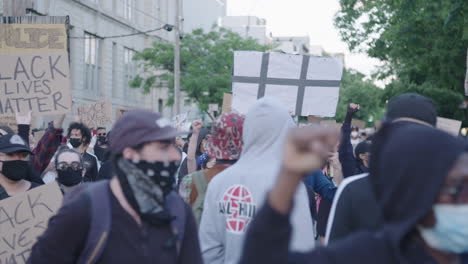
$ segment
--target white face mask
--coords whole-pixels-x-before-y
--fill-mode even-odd
[[[359,133],[355,131],[353,131],[352,133],[351,131],[351,135],[354,139],[355,138],[359,136]]]
[[[418,227],[421,235],[427,244],[431,247],[445,252],[449,252],[457,254],[468,253],[468,205],[437,204],[433,207],[436,219],[436,225],[432,228],[428,228]]]

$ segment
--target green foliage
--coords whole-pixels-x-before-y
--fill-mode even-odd
[[[386,65],[380,69],[379,77],[396,76],[397,83],[388,89],[402,89],[410,84],[412,90],[417,90],[424,94],[430,94],[437,103],[441,113],[450,118],[456,118],[458,110],[453,110],[458,106],[454,100],[441,100],[438,95],[448,99],[455,99],[455,94],[463,95],[466,60],[466,49],[468,45],[468,39],[466,33],[468,26],[468,2],[464,0],[349,0],[340,0],[341,9],[335,17],[335,25],[339,29],[341,37],[349,46],[352,51],[364,51],[370,56],[382,60]],[[441,103],[447,103],[452,105],[445,106]],[[392,91],[385,94],[397,94]]]
[[[428,97],[432,99],[436,107],[439,116],[461,120],[465,119],[463,111],[459,107],[463,100],[463,96],[457,92],[439,88],[434,85],[430,83],[423,83],[422,85],[418,85],[407,80],[400,81],[396,81],[391,84],[387,86],[382,97],[382,100],[387,101],[392,97],[403,93],[414,92]]]
[[[237,50],[252,50],[265,51],[271,48],[270,46],[260,45],[255,39],[243,39],[241,36],[226,29],[214,27],[211,32],[205,32],[200,29],[195,30],[190,34],[185,35],[181,42],[181,90],[185,92],[190,99],[197,103],[198,107],[203,111],[207,111],[209,104],[216,104],[221,105],[224,93],[230,92],[231,88],[231,78],[233,62],[233,52]],[[173,63],[174,57],[174,48],[172,44],[164,43],[153,43],[153,47],[145,50],[137,54],[134,58],[143,70],[144,76],[138,75],[129,84],[135,88],[142,88],[144,92],[148,93],[153,87],[161,87],[166,85],[170,88],[171,98],[174,85],[173,80],[173,75],[174,67]],[[168,101],[168,105],[173,104],[173,97]],[[154,72],[160,72],[156,76]]]
[[[370,80],[364,80],[364,75],[358,72],[350,71],[344,71],[340,92],[340,98],[337,109],[336,118],[337,122],[343,122],[346,115],[347,108],[350,103],[361,104],[361,110],[355,114],[355,118],[366,121],[371,117],[375,120],[377,120],[381,118],[384,112],[383,105],[381,98],[383,90],[374,85]]]

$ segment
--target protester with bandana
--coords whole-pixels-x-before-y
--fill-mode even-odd
[[[205,197],[206,190],[209,183],[215,176],[232,165],[239,159],[242,149],[243,116],[235,113],[225,113],[218,118],[212,125],[212,136],[207,140],[206,148],[208,160],[208,164],[211,156],[215,161],[215,165],[209,168],[194,173],[184,178],[180,188],[180,193],[192,207],[198,224],[200,223]]]
[[[114,125],[109,147],[113,155],[112,159],[115,175],[110,182],[106,181],[90,184],[88,188],[103,186],[108,193],[111,210],[111,225],[105,245],[98,245],[99,256],[85,263],[137,263],[141,264],[160,263],[197,264],[202,263],[195,221],[190,207],[173,191],[175,176],[181,157],[174,144],[174,140],[180,133],[170,125],[169,121],[162,118],[160,114],[144,110],[133,110],[125,113]],[[86,245],[88,232],[92,225],[89,219],[94,219],[90,211],[90,201],[86,189],[66,202],[56,215],[51,218],[47,229],[32,249],[29,263],[77,263]],[[176,229],[172,223],[183,219],[183,229]],[[178,207],[181,211],[175,211]]]

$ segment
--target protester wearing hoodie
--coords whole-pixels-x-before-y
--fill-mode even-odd
[[[319,263],[323,264],[376,263],[384,264],[403,263],[468,263],[468,258],[462,254],[468,253],[468,226],[467,220],[468,192],[462,191],[468,180],[468,155],[464,142],[442,131],[420,124],[384,123],[377,135],[373,146],[370,167],[370,181],[382,213],[384,224],[380,230],[374,233],[367,231],[356,233],[327,247],[316,249],[307,253],[289,254],[288,248],[291,231],[289,220],[290,211],[294,203],[294,191],[306,173],[322,163],[331,139],[323,130],[298,129],[292,133],[286,147],[283,169],[265,204],[251,224],[245,243],[241,264],[260,263],[278,264],[291,263]],[[416,189],[425,191],[415,193]]]
[[[365,230],[376,230],[382,226],[382,217],[369,181],[369,177],[380,177],[380,175],[370,175],[366,174],[347,178],[340,186],[335,197],[330,215],[328,220],[325,243],[336,241],[358,231]],[[389,101],[385,118],[387,122],[395,122],[410,123],[420,123],[425,125],[435,127],[437,114],[435,107],[432,101],[428,98],[417,94],[410,93],[400,95],[393,98]],[[374,137],[373,144],[378,143]]]
[[[243,141],[244,143],[241,157],[236,163],[219,174],[210,182],[206,195],[199,235],[204,261],[211,264],[226,263],[226,264],[237,263],[241,254],[245,233],[256,212],[260,208],[264,201],[268,191],[273,185],[280,168],[280,163],[283,152],[283,144],[288,131],[295,125],[287,109],[274,99],[270,98],[264,98],[257,101],[247,114],[244,123]],[[312,220],[309,210],[307,194],[304,184],[301,184],[295,194],[296,200],[292,215],[292,226],[293,234],[291,248],[296,251],[306,251],[314,247],[314,236]],[[268,232],[276,232],[274,229]]]

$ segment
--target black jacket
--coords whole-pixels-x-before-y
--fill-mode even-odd
[[[98,172],[98,161],[96,157],[92,155],[85,151],[82,158],[83,158],[83,163],[84,167],[86,170],[84,177],[84,181],[95,181],[97,180]]]
[[[346,237],[354,233],[361,231],[375,231],[381,228],[383,224],[381,213],[371,187],[367,174],[349,177],[343,181],[335,197],[334,205],[330,213],[327,229],[326,240],[329,244]]]
[[[289,222],[289,214],[285,215],[280,214],[271,208],[268,201],[258,213],[250,225],[245,241],[243,255],[240,263],[244,264],[257,263],[281,264],[288,263],[319,263],[324,264],[377,263],[381,264],[400,263],[417,263],[432,264],[437,262],[427,253],[422,241],[418,239],[417,226],[424,217],[431,211],[445,180],[455,161],[464,152],[466,147],[463,142],[446,133],[424,125],[407,122],[400,122],[393,124],[383,124],[374,139],[371,152],[371,164],[369,181],[378,205],[381,209],[384,224],[380,230],[374,233],[367,231],[356,233],[326,248],[318,248],[306,253],[294,254],[292,260],[288,251],[291,234],[291,226]],[[468,263],[466,256],[461,256],[463,264]]]

